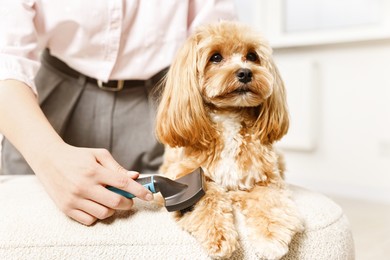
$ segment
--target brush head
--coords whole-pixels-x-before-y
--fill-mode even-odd
[[[205,194],[204,183],[204,178],[202,169],[198,167],[198,169],[187,175],[174,181],[164,177],[159,176],[155,176],[154,180],[156,188],[160,191],[165,200],[165,206],[169,212],[176,211],[180,211],[189,208],[199,201]]]
[[[159,176],[154,176],[154,185],[156,189],[156,191],[161,193],[164,198],[170,198],[176,196],[181,193],[185,192],[185,191],[188,187],[188,185],[177,182],[165,177]]]

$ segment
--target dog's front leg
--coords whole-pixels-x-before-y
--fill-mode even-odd
[[[238,246],[238,234],[235,228],[233,214],[233,210],[231,202],[227,195],[225,190],[212,182],[206,182],[206,193],[202,199],[195,205],[192,211],[188,211],[183,213],[179,212],[175,212],[175,217],[181,227],[193,235],[202,245],[210,256],[214,258],[229,258]]]
[[[288,252],[288,246],[295,233],[303,231],[303,224],[298,211],[294,203],[291,199],[288,191],[281,187],[263,186],[256,186],[252,191],[237,191],[231,192],[232,200],[244,216],[247,229],[251,240],[260,259],[279,259]]]

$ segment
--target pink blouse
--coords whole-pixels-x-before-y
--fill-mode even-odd
[[[74,0],[2,0],[0,8],[0,80],[9,79],[19,80],[27,84],[36,92],[36,88],[33,80],[40,65],[39,54],[42,49],[48,47],[53,55],[61,59],[71,67],[86,75],[105,81],[112,79],[146,79],[169,65],[177,49],[184,41],[190,32],[198,25],[222,19],[235,19],[234,2],[227,0]]]

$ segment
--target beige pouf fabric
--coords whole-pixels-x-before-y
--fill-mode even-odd
[[[205,253],[194,238],[179,228],[166,210],[137,200],[134,209],[128,212],[119,212],[113,217],[89,227],[76,223],[59,211],[44,190],[35,176],[0,176],[0,259],[192,259],[208,259]],[[354,260],[354,252],[353,241],[348,222],[340,207],[325,196],[294,186],[290,186],[295,201],[298,206],[305,221],[306,231],[294,237],[289,253],[282,259],[287,260]],[[241,242],[242,248],[236,252],[231,259],[256,259],[254,250],[246,239],[242,238]]]

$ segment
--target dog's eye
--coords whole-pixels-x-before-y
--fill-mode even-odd
[[[211,56],[210,61],[214,63],[218,63],[222,61],[223,58],[221,54],[219,53],[215,53]]]
[[[254,52],[249,52],[246,57],[246,60],[250,61],[255,62],[259,60],[258,55]]]

